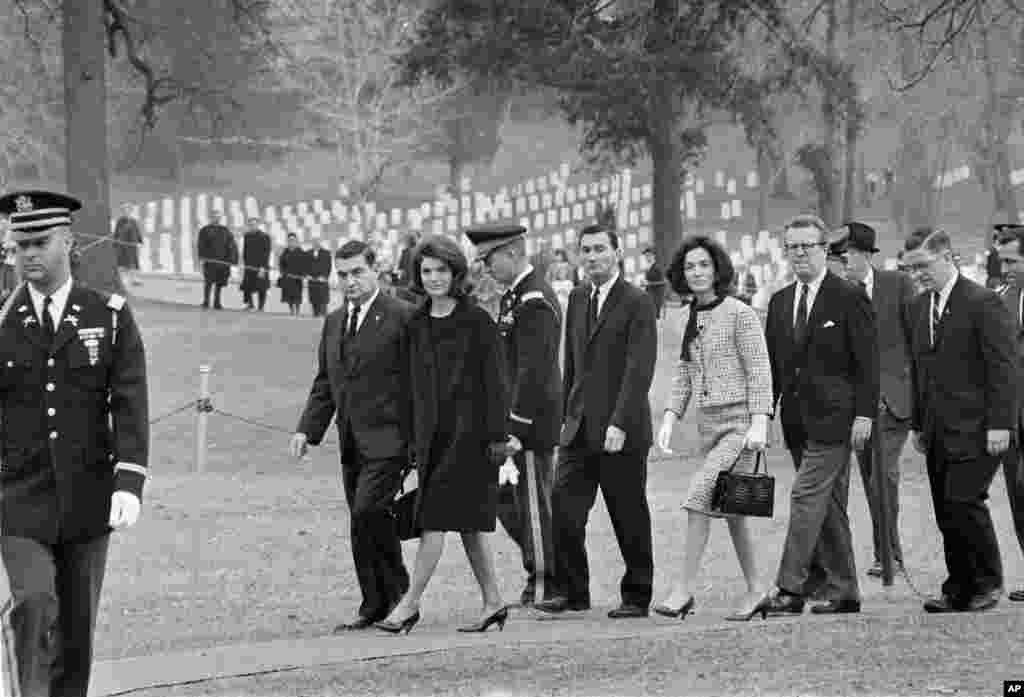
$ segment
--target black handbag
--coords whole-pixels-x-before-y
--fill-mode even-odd
[[[772,517],[774,500],[774,477],[768,474],[764,451],[758,451],[753,473],[733,472],[736,462],[727,470],[718,473],[712,497],[711,509],[717,513],[751,516]],[[764,471],[759,471],[764,457]]]
[[[404,484],[407,475],[410,470],[406,470],[402,475],[402,482],[397,495],[391,506],[391,512],[394,519],[396,534],[401,541],[418,538],[420,534],[416,521],[416,500],[419,491],[415,488],[405,491]]]

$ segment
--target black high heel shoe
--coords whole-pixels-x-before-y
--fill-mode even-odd
[[[509,616],[509,611],[507,606],[505,606],[478,622],[473,624],[458,627],[456,631],[468,633],[486,632],[492,624],[497,624],[500,631],[503,631],[503,627]]]
[[[685,603],[678,608],[672,608],[664,604],[656,605],[653,609],[656,613],[662,616],[683,619],[694,609],[695,603],[694,597],[692,594]]]
[[[769,592],[765,592],[761,597],[748,612],[737,611],[725,617],[726,620],[733,621],[749,621],[758,614],[761,614],[763,620],[767,619],[769,608],[771,604],[771,596]]]
[[[374,626],[379,629],[394,634],[403,633],[408,634],[420,619],[420,613],[418,610],[408,617],[398,622],[390,621],[386,619],[376,623]]]

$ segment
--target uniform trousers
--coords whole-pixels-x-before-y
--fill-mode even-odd
[[[405,457],[370,459],[363,457],[349,434],[342,456],[343,485],[350,514],[350,535],[353,560],[362,596],[359,615],[371,619],[383,619],[409,588],[409,577],[403,562],[401,545],[396,533],[394,519],[390,507],[402,482],[402,475],[408,461]]]
[[[92,661],[93,636],[106,564],[109,535],[103,535],[89,540],[48,545],[28,538],[5,536],[0,539],[0,550],[11,588],[11,599],[3,615],[4,634],[12,633],[22,697],[86,697]]]
[[[1002,458],[985,454],[969,459],[948,452],[941,440],[937,439],[929,445],[926,458],[929,480],[937,524],[943,537],[944,553],[948,576],[942,585],[942,593],[950,597],[959,607],[964,605],[974,596],[1003,587],[1002,562],[996,534],[987,504],[988,491]]]
[[[551,512],[551,493],[553,481],[553,451],[527,451],[516,453],[515,463],[519,471],[518,484],[500,487],[498,507],[498,518],[506,531],[520,549],[527,580],[519,601],[525,605],[551,597],[554,589],[554,559]],[[528,479],[532,468],[533,482]],[[528,457],[532,463],[532,467],[528,467]]]
[[[646,492],[647,470],[647,451],[610,453],[585,446],[582,426],[579,434],[571,446],[561,448],[552,495],[552,501],[557,593],[573,603],[590,603],[589,570],[585,541],[588,516],[595,502],[597,490],[601,490],[626,568],[620,583],[621,600],[625,604],[648,607],[652,596],[653,562],[651,519]]]
[[[1022,459],[1024,455],[1020,443],[1020,437],[1018,437],[1018,443],[1003,456],[1003,471],[1006,489],[1009,500],[1013,522],[1017,540],[1023,554],[1024,552],[1024,463]]]
[[[863,450],[856,453],[864,489],[872,520],[874,559],[877,563],[881,559],[882,537],[880,508],[884,504],[892,561],[902,564],[903,558],[899,535],[898,517],[899,513],[899,483],[900,477],[899,462],[909,431],[909,420],[896,418],[888,409],[883,407],[875,426],[877,432],[873,436],[880,437],[880,462],[875,463],[873,444],[869,442]],[[885,489],[883,500],[879,500],[873,477],[882,477],[882,484]]]
[[[815,595],[820,590],[826,598],[836,600],[860,600],[852,547],[852,540],[847,510],[851,448],[849,443],[832,444],[809,440],[798,448],[790,448],[798,474],[792,484],[790,518],[776,585],[784,591],[802,596]]]

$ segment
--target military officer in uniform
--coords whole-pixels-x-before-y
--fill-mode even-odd
[[[72,213],[82,205],[70,196],[42,191],[26,191],[0,196],[0,215],[7,215],[25,285],[19,287],[4,306],[0,322],[0,444],[3,453],[0,474],[0,552],[11,592],[2,614],[5,660],[17,670],[22,696],[86,697],[91,666],[93,636],[111,531],[131,526],[138,518],[148,456],[148,404],[144,349],[137,326],[122,296],[103,294],[73,282],[70,271]]]
[[[506,288],[499,305],[498,326],[503,342],[512,398],[508,426],[518,476],[510,487],[503,487],[498,510],[499,520],[521,550],[528,581],[519,598],[526,607],[553,594],[552,575],[554,570],[550,499],[553,479],[553,456],[561,425],[562,388],[558,357],[561,332],[561,312],[557,294],[528,260],[525,243],[526,228],[513,225],[495,225],[470,229],[466,234],[495,279]]]

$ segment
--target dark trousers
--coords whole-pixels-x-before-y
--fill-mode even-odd
[[[927,468],[937,524],[943,537],[944,553],[948,576],[942,587],[943,594],[950,596],[956,604],[965,604],[972,596],[1003,587],[1002,563],[996,534],[986,502],[989,488],[1001,461],[1001,457],[984,455],[971,459],[955,458],[946,452],[941,441],[932,443],[927,454]]]
[[[880,507],[885,504],[888,537],[893,562],[902,563],[903,558],[899,535],[898,519],[899,511],[899,483],[900,477],[899,462],[909,431],[909,422],[892,415],[886,408],[882,408],[875,424],[876,436],[880,438],[880,463],[875,463],[873,444],[869,443],[865,449],[856,453],[864,489],[872,520],[874,561],[879,562],[881,558],[882,538]],[[879,500],[874,477],[882,477],[882,484],[885,488],[883,500]]]
[[[779,589],[798,595],[810,595],[813,584],[823,586],[825,596],[831,599],[860,600],[847,510],[851,448],[848,443],[830,444],[811,441],[791,450],[798,471],[792,487],[790,518],[777,580]]]
[[[653,566],[651,519],[646,493],[647,467],[647,452],[611,453],[591,450],[575,444],[561,450],[552,495],[554,542],[558,593],[568,598],[570,602],[589,602],[589,569],[585,544],[587,519],[600,487],[626,568],[620,584],[621,602],[645,607],[649,606],[652,594]],[[584,440],[581,434],[576,442]]]
[[[255,294],[257,298],[258,304],[257,306],[259,310],[263,310],[265,306],[267,295],[267,289],[261,289],[256,291],[246,290],[244,293],[244,302],[247,307],[253,307],[253,295]]]
[[[214,298],[213,303],[214,308],[218,309],[222,309],[221,298],[221,294],[223,286],[214,280],[204,279],[203,302],[203,307],[209,307],[210,303],[210,299],[211,287],[213,290],[213,294]]]
[[[408,589],[409,577],[403,562],[401,545],[396,533],[390,506],[401,484],[402,473],[407,462],[407,458],[365,459],[360,455],[350,436],[342,456],[343,483],[350,514],[350,534],[353,559],[362,596],[358,615],[372,619],[383,619]]]
[[[554,588],[554,559],[551,514],[551,496],[553,473],[553,452],[522,451],[515,456],[515,462],[519,470],[518,484],[502,486],[499,494],[498,517],[502,525],[520,549],[527,580],[519,600],[525,605],[552,597]]]
[[[1024,553],[1024,463],[1022,459],[1024,455],[1020,447],[1018,437],[1018,444],[1003,456],[1003,473],[1016,535],[1020,548]]]
[[[106,563],[109,535],[86,541],[45,545],[25,537],[0,537],[0,550],[11,587],[11,603],[4,617],[4,630],[9,626],[13,634],[22,697],[86,697],[92,661],[93,636]]]

